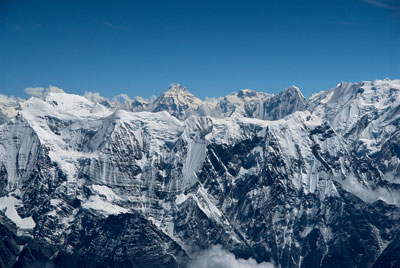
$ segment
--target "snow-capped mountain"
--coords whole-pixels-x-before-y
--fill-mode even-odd
[[[273,263],[277,267],[400,267],[400,235],[400,80],[378,80],[372,82],[342,83],[328,91],[319,93],[306,100],[298,88],[293,86],[276,95],[242,90],[212,102],[200,100],[179,84],[172,86],[155,101],[141,101],[142,107],[125,96],[111,100],[88,94],[84,97],[65,93],[48,93],[44,99],[30,98],[18,114],[0,125],[0,229],[3,239],[0,243],[0,267],[39,267],[47,265],[64,267],[184,267],[202,250],[217,245],[239,258]]]
[[[179,84],[173,84],[159,97],[153,102],[149,105],[149,109],[144,109],[154,112],[166,111],[170,114],[180,119],[186,118],[190,114],[198,112],[201,107],[205,105],[203,101],[196,97],[191,93],[184,87]]]
[[[0,95],[0,124],[4,123],[10,118],[15,117],[22,108],[24,104],[24,100],[20,98],[17,98],[12,96],[8,96],[1,94]]]
[[[153,101],[146,100],[142,98],[138,98],[131,100],[127,95],[123,94],[117,96],[111,100],[108,100],[95,93],[86,93],[86,97],[90,100],[104,105],[113,109],[122,109],[135,112],[142,111],[148,111],[153,112],[166,111],[173,116],[181,120],[187,118],[192,115],[199,116],[210,116],[218,118],[231,117],[244,117],[257,118],[267,120],[276,120],[296,111],[305,110],[307,107],[307,101],[296,86],[292,86],[286,89],[276,96],[272,94],[245,89],[230,94],[211,101],[204,101],[196,97],[180,84],[172,84],[165,92]]]

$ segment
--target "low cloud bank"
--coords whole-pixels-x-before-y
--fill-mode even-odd
[[[207,250],[202,251],[196,254],[192,260],[188,264],[187,268],[276,268],[272,263],[263,262],[258,264],[253,258],[245,259],[236,258],[235,255],[225,250],[220,245],[216,245],[211,248]]]
[[[66,93],[62,89],[55,86],[50,85],[48,88],[36,87],[29,87],[24,90],[26,94],[36,97],[44,99],[48,93]]]

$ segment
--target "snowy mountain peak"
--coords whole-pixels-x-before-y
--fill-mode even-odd
[[[31,119],[35,121],[39,118],[50,116],[59,118],[65,120],[78,120],[91,117],[97,118],[109,115],[111,111],[99,103],[94,103],[82,96],[73,94],[61,93],[48,93],[44,100],[40,98],[32,97],[25,102],[23,111],[21,111],[25,118]]]
[[[294,105],[298,108],[300,108],[300,110],[304,108],[308,105],[307,101],[302,93],[298,87],[294,86],[290,86],[284,90],[278,95],[275,97],[283,104],[287,103],[290,105]]]
[[[166,92],[173,93],[188,92],[187,88],[186,88],[179,83],[175,83],[177,84],[171,84]]]
[[[274,96],[271,94],[260,92],[259,92],[249,89],[243,89],[236,92],[234,92],[224,97],[222,101],[227,102],[233,104],[242,105],[247,102],[258,101],[264,100]]]
[[[180,119],[186,118],[188,114],[198,109],[204,105],[203,101],[196,97],[191,93],[184,87],[179,84],[174,84],[169,87],[167,91],[166,91],[152,103],[149,105],[150,109],[149,110],[153,112],[166,111],[172,115]]]
[[[257,92],[253,91],[255,90],[247,89],[243,89],[239,91],[238,90],[237,96],[240,97],[253,97],[257,95]]]
[[[299,88],[293,85],[284,90],[278,95],[282,96],[284,95],[288,96],[292,96],[296,98],[299,97],[303,99],[305,99],[302,93]]]
[[[273,96],[265,101],[264,100],[261,113],[258,117],[265,120],[277,120],[282,118],[297,111],[302,111],[307,109],[308,103],[301,92],[298,87],[292,86],[279,93],[281,94]]]
[[[176,102],[183,103],[190,102],[194,100],[202,101],[196,97],[184,87],[181,84],[177,83],[179,84],[174,84],[169,87],[160,97],[155,100],[155,102],[157,102],[164,99],[168,99],[173,98]]]
[[[64,109],[66,108],[70,108],[75,105],[85,107],[91,107],[95,104],[84,97],[79,95],[64,93],[48,93],[46,97],[45,96],[45,101],[48,103],[54,104],[58,106],[62,105]]]
[[[2,94],[0,94],[0,125],[8,120],[8,118],[14,117],[17,115],[18,111],[20,111],[23,105],[21,105],[25,100],[11,96],[7,96]]]

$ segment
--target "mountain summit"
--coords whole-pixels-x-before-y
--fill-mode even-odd
[[[186,93],[188,92],[187,88],[186,88],[179,83],[175,83],[177,84],[171,84],[167,90],[164,94],[177,94]]]
[[[179,84],[173,84],[159,97],[149,106],[149,110],[153,112],[166,111],[172,115],[180,119],[186,118],[190,114],[196,111],[205,104],[198,98],[197,98],[184,87]]]

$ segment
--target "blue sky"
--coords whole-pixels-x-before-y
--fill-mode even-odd
[[[131,98],[138,95],[145,97],[162,93],[170,83],[181,83],[197,96],[221,96],[243,88],[276,93],[293,84],[299,86],[305,96],[330,88],[342,81],[357,81],[400,77],[400,3],[396,0],[329,0],[313,1],[309,0],[245,1],[167,1],[60,1],[16,1],[0,0],[0,93],[25,97],[24,89],[30,87],[45,87],[55,85],[69,92],[81,94],[85,91],[95,91],[107,97],[126,92]]]

